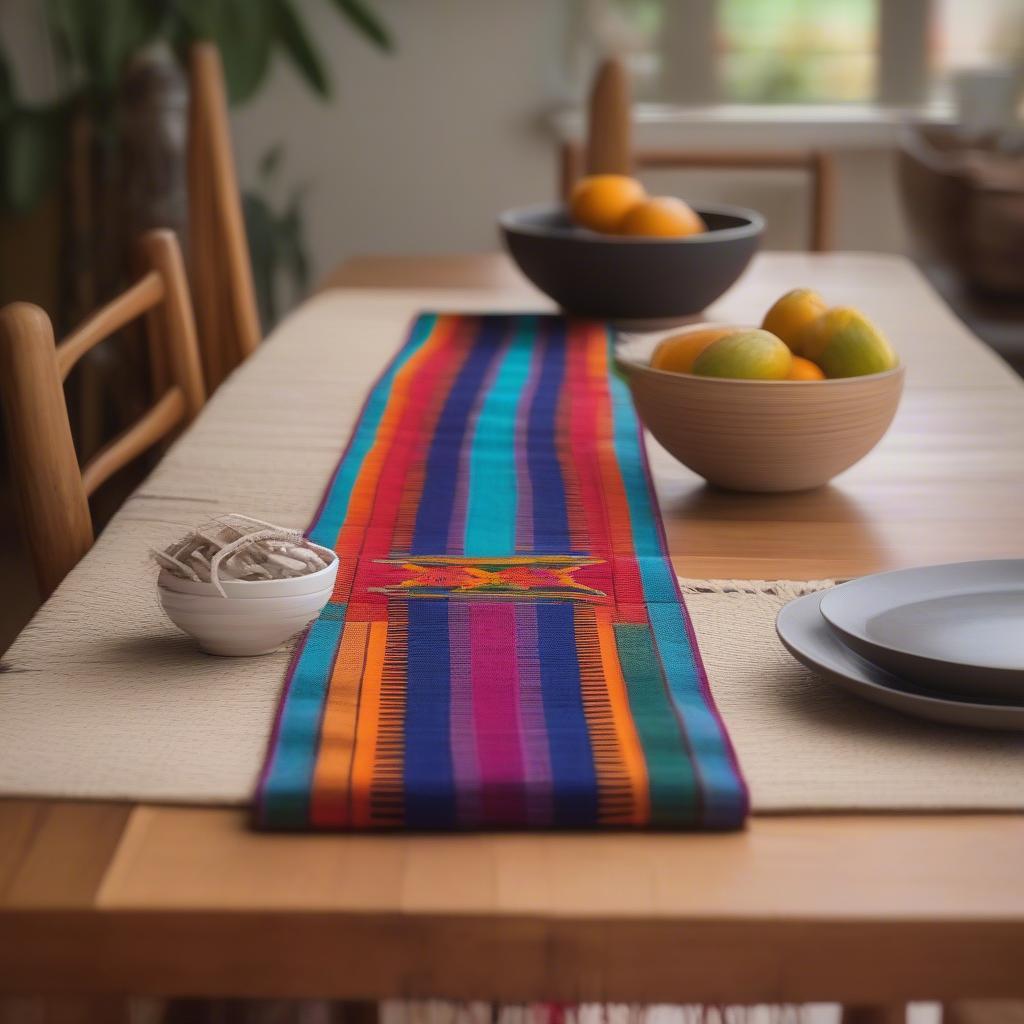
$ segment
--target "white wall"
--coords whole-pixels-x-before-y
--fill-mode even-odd
[[[266,91],[232,117],[242,177],[272,143],[284,140],[288,151],[284,171],[291,182],[308,182],[307,227],[315,274],[323,273],[348,253],[376,251],[448,251],[493,249],[498,243],[493,219],[500,208],[550,197],[555,183],[554,144],[541,119],[557,90],[557,71],[562,40],[561,3],[542,0],[377,0],[376,5],[393,29],[399,45],[393,57],[380,54],[354,35],[324,0],[303,0],[322,52],[329,57],[336,95],[332,105],[317,102],[286,65],[277,66]]]
[[[308,182],[307,223],[315,279],[349,254],[372,252],[480,251],[496,247],[495,214],[509,205],[547,200],[555,191],[557,142],[548,114],[563,92],[568,0],[377,0],[377,7],[393,28],[399,45],[394,56],[382,56],[353,35],[324,0],[303,0],[303,7],[330,62],[337,93],[332,103],[324,105],[307,92],[286,64],[279,63],[266,90],[233,117],[242,177],[250,179],[259,157],[273,142],[285,141],[288,155],[283,174],[290,183]],[[904,243],[889,152],[852,149],[839,154],[838,247],[899,251]],[[799,247],[807,237],[804,183],[797,174],[663,174],[652,177],[652,185],[693,197],[754,204],[768,216],[770,231],[765,243],[776,248]]]

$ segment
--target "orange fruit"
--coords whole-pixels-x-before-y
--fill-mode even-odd
[[[710,344],[736,331],[737,327],[721,326],[699,327],[673,335],[664,339],[655,350],[650,363],[652,368],[676,373],[691,373],[693,364],[697,358]]]
[[[796,345],[798,336],[807,326],[828,309],[825,299],[811,289],[802,288],[789,291],[776,301],[766,314],[761,327],[774,334],[782,340],[797,354],[803,354]]]
[[[819,366],[810,360],[799,356],[794,356],[792,362],[790,371],[786,380],[811,381],[821,380],[825,379],[825,375]]]
[[[629,208],[618,224],[618,232],[625,235],[659,237],[682,237],[705,232],[707,228],[701,217],[686,203],[675,197],[652,197],[638,202]]]
[[[630,208],[645,198],[646,193],[642,185],[636,179],[623,175],[599,174],[585,177],[579,180],[572,190],[569,203],[570,214],[573,222],[596,231],[612,233]]]

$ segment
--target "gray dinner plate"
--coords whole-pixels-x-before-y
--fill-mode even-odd
[[[791,601],[779,613],[776,624],[778,634],[783,644],[795,658],[831,682],[860,697],[902,713],[947,724],[990,729],[1024,731],[1024,706],[1004,704],[970,702],[920,690],[863,659],[843,644],[823,619],[820,608],[824,597],[831,592],[819,592]]]
[[[843,584],[828,592],[821,602],[821,614],[847,646],[880,667],[919,686],[968,699],[1013,701],[1024,703],[1024,560],[1007,559],[954,563],[875,574]]]

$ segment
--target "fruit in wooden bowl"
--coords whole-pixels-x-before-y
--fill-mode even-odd
[[[627,378],[640,420],[674,457],[713,484],[733,490],[768,492],[797,491],[822,485],[864,457],[881,439],[894,417],[902,391],[904,371],[882,334],[860,314],[850,318],[848,309],[830,310],[815,301],[809,308],[805,296],[800,302],[815,315],[791,316],[785,333],[804,339],[802,351],[816,354],[818,360],[794,354],[776,333],[743,325],[697,324],[677,332],[662,341],[651,355],[643,353],[643,342],[621,345],[616,360]],[[849,370],[870,367],[880,368],[856,375],[843,375]],[[827,366],[838,372],[826,378]]]

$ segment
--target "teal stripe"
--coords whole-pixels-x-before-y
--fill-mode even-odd
[[[733,764],[723,727],[715,712],[704,699],[697,657],[691,644],[670,561],[662,545],[654,503],[645,468],[642,441],[627,384],[617,372],[611,372],[609,382],[612,401],[614,443],[626,492],[641,580],[654,637],[671,696],[685,730],[701,787],[704,825],[713,828],[738,827],[746,814],[746,793]]]
[[[661,826],[696,825],[699,820],[699,800],[698,785],[668,693],[651,630],[647,625],[617,623],[614,627],[617,650],[628,694],[630,708],[645,755],[650,795],[650,825]]]
[[[477,418],[471,449],[464,552],[469,557],[515,555],[517,499],[516,442],[517,413],[522,392],[529,375],[537,326],[537,316],[518,317],[517,327]]]
[[[351,494],[366,456],[374,443],[380,422],[390,397],[394,378],[409,359],[428,339],[437,321],[437,314],[421,314],[414,323],[408,340],[371,392],[357,426],[349,448],[341,462],[316,521],[308,533],[309,538],[316,543],[333,548],[345,519]]]
[[[276,738],[272,744],[272,759],[265,777],[260,808],[262,818],[279,828],[298,828],[308,825],[310,795],[317,751],[317,738],[332,667],[344,623],[346,605],[328,604],[310,630],[293,670],[276,729]]]

